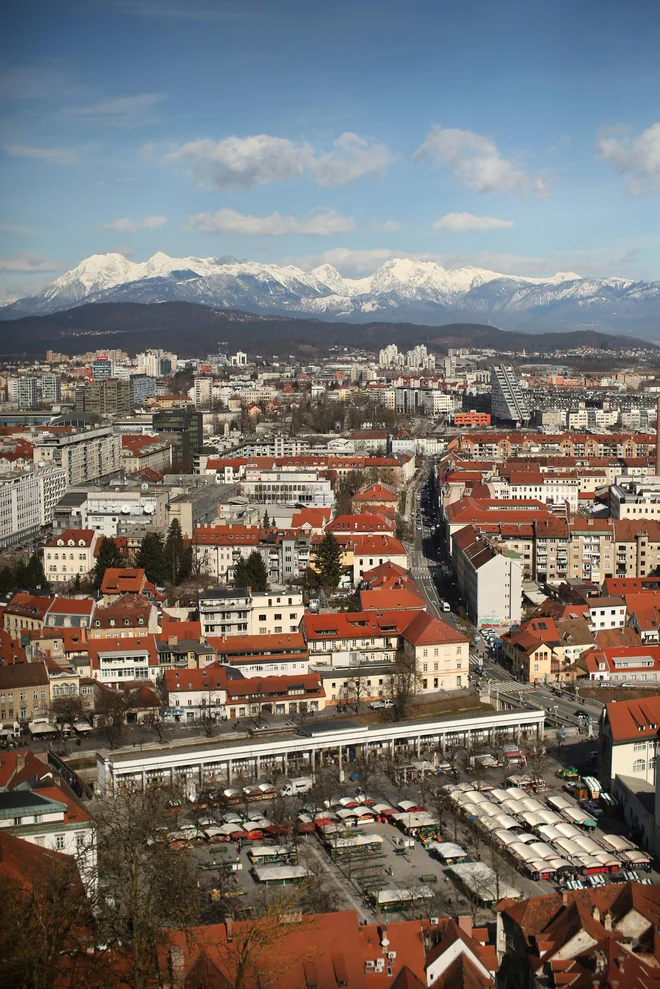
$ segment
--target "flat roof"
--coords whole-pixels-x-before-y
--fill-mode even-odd
[[[463,716],[451,716],[382,723],[365,726],[350,721],[326,722],[298,726],[294,735],[289,732],[269,734],[267,739],[256,734],[250,737],[235,737],[236,733],[231,732],[212,738],[201,738],[196,742],[170,748],[154,742],[151,748],[117,750],[101,749],[97,751],[97,758],[112,764],[127,762],[161,761],[170,766],[172,760],[195,759],[198,755],[204,762],[204,755],[211,750],[213,761],[223,758],[224,754],[231,758],[231,753],[241,748],[254,750],[267,745],[271,751],[280,743],[287,743],[291,746],[303,747],[303,738],[308,738],[311,744],[322,742],[324,734],[330,744],[336,736],[338,744],[347,744],[349,740],[338,738],[339,732],[353,732],[356,741],[377,741],[379,735],[388,740],[393,737],[405,737],[407,731],[434,734],[444,729],[451,731],[454,725],[460,731],[466,722],[472,730],[478,731],[480,722],[502,725],[515,724],[542,724],[545,718],[545,710],[527,709],[499,712],[467,713]],[[340,728],[328,730],[327,724],[339,724]]]
[[[334,720],[330,721],[324,721],[301,725],[297,729],[297,733],[308,737],[312,737],[320,734],[338,732],[352,730],[359,730],[364,727],[356,722],[348,720]]]

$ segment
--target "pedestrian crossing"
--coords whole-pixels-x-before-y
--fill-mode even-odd
[[[537,689],[537,685],[526,683],[521,683],[513,681],[509,681],[491,680],[490,687],[491,692],[496,691],[500,693],[513,694],[529,692]]]

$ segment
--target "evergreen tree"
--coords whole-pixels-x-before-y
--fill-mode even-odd
[[[26,584],[29,589],[35,589],[50,590],[50,586],[46,576],[40,556],[36,553],[33,553],[28,562],[25,572]]]
[[[339,543],[331,532],[326,533],[316,552],[316,562],[322,585],[329,588],[336,588],[339,582],[342,567],[341,562],[342,551]]]
[[[27,567],[23,559],[20,559],[14,569],[13,577],[14,581],[14,588],[22,589],[26,589],[30,586],[28,582]]]
[[[247,567],[247,559],[242,557],[240,559],[234,568],[233,582],[235,587],[246,587],[250,586],[249,581],[249,575]]]
[[[262,528],[267,529],[271,527],[271,523],[268,515],[267,510],[265,510],[262,522]]]
[[[237,565],[234,572],[234,585],[237,587],[250,587],[253,591],[262,592],[268,590],[268,574],[261,555],[256,549],[245,559],[241,559]]]
[[[170,578],[164,547],[162,535],[156,532],[147,532],[142,540],[135,558],[136,567],[144,569],[148,580],[155,584],[162,585]]]
[[[100,544],[96,564],[94,569],[93,584],[95,590],[100,590],[106,570],[108,568],[123,568],[125,564],[123,559],[120,554],[117,544],[114,539],[107,537],[103,537]]]
[[[186,547],[184,541],[180,524],[178,518],[173,518],[170,524],[164,546],[164,556],[168,574],[168,580],[177,585],[189,577],[192,567],[192,547]]]
[[[0,594],[8,594],[15,589],[16,584],[13,571],[9,566],[5,566],[0,569]]]

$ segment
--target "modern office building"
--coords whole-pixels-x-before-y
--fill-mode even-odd
[[[94,360],[92,365],[94,381],[108,380],[112,375],[112,361],[106,356],[101,356]]]
[[[188,472],[192,471],[194,457],[201,449],[203,445],[203,413],[191,411],[190,409],[180,409],[173,411],[160,411],[155,413],[153,419],[153,428],[156,433],[172,445],[172,471]]]

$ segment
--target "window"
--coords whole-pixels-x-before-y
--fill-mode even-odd
[[[638,743],[634,743],[634,752],[646,751],[647,746],[647,742],[636,742]]]
[[[646,772],[646,761],[642,759],[640,760],[636,760],[633,764],[633,772],[636,773]]]
[[[56,850],[63,850],[65,846],[65,839],[64,835],[57,835],[55,840],[55,844]]]
[[[422,669],[423,667],[423,672],[427,672],[428,670],[428,663],[424,663]]]

